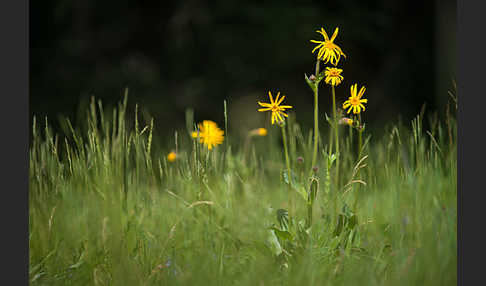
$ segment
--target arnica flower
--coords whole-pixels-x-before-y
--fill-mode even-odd
[[[312,42],[319,44],[312,51],[313,54],[319,48],[318,56],[317,54],[318,59],[321,59],[324,63],[331,62],[335,67],[338,63],[341,55],[347,57],[342,51],[340,47],[333,43],[338,33],[339,28],[337,26],[330,40],[325,30],[321,27],[321,31],[315,31],[319,33],[324,36],[324,41],[309,40]]]
[[[367,103],[367,99],[361,99],[366,89],[364,86],[360,89],[359,93],[357,93],[357,84],[353,84],[350,89],[351,93],[351,97],[349,97],[349,99],[343,103],[343,108],[345,109],[349,107],[347,113],[350,113],[352,109],[354,114],[359,114],[362,108],[364,112],[365,110],[363,103]]]
[[[199,135],[200,142],[206,145],[210,151],[214,146],[221,144],[224,140],[224,131],[219,128],[215,122],[208,120],[204,120],[203,122],[198,124],[198,131],[192,132],[191,136],[196,139]]]
[[[279,100],[280,92],[277,93],[277,96],[274,101],[271,93],[270,91],[268,92],[270,100],[270,103],[266,103],[258,102],[258,104],[265,108],[262,108],[258,109],[259,112],[270,111],[272,112],[271,118],[271,122],[272,126],[275,122],[275,121],[279,122],[283,122],[284,120],[282,116],[288,117],[287,113],[282,112],[286,109],[292,108],[292,106],[286,105],[280,105],[284,99],[285,97],[286,96],[282,96]]]
[[[173,152],[171,152],[167,155],[167,159],[169,162],[173,162],[175,161],[177,157],[176,153],[172,151]]]
[[[268,132],[267,133],[267,129],[263,128],[258,128],[257,131],[259,136],[266,136]]]
[[[335,86],[339,85],[342,81],[343,80],[343,76],[341,75],[342,69],[326,67],[325,74],[324,72],[325,78],[325,83],[330,85]]]
[[[268,132],[267,129],[263,128],[259,128],[251,130],[249,132],[250,137],[251,136],[266,136]]]

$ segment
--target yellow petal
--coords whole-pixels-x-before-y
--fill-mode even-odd
[[[282,106],[278,106],[283,109],[294,108],[292,106],[286,105],[280,105]]]
[[[322,45],[321,43],[320,45],[316,46],[312,51],[312,53],[314,53],[316,49],[320,48]]]
[[[280,93],[281,92],[278,92],[274,102],[274,104],[278,106],[278,103],[277,103],[279,99]]]
[[[282,102],[285,97],[286,96],[282,96],[278,102],[275,104],[278,105]]]
[[[329,41],[329,38],[325,30],[321,27],[321,34],[324,36],[325,40],[325,41]]]
[[[361,97],[364,93],[366,89],[364,86],[360,89],[358,96],[358,98],[362,98]]]
[[[271,110],[271,108],[269,107],[267,108],[261,108],[257,110],[260,112],[262,112]]]
[[[270,100],[272,105],[274,104],[273,98],[271,92],[270,91],[268,92]]]
[[[265,107],[271,107],[272,105],[268,103],[266,103],[258,102],[259,105]]]
[[[330,40],[332,43],[336,37],[338,33],[339,28],[337,27],[336,27],[334,32]]]

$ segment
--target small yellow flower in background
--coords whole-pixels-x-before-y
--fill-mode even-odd
[[[357,93],[357,84],[355,84],[350,87],[351,92],[351,96],[348,100],[343,103],[343,108],[345,109],[349,107],[347,113],[350,113],[352,109],[354,114],[359,114],[361,111],[361,107],[365,112],[365,108],[363,104],[363,103],[367,103],[367,99],[361,99],[366,89],[364,86],[360,89],[359,93]]]
[[[252,136],[266,136],[268,133],[267,129],[263,128],[256,128],[258,129],[254,129],[249,132],[249,135]]]
[[[341,75],[342,69],[326,67],[325,73],[325,83],[330,85],[335,86],[339,85],[342,81],[343,80],[343,76]]]
[[[317,58],[320,59],[325,63],[330,62],[335,66],[338,64],[341,55],[347,57],[342,51],[340,47],[333,43],[338,33],[339,28],[337,26],[330,40],[325,30],[321,27],[321,31],[316,31],[324,37],[324,41],[309,40],[312,42],[319,44],[312,51],[313,54],[318,48],[319,50]]]
[[[177,157],[176,153],[172,151],[173,152],[170,152],[167,156],[167,160],[170,162],[174,162],[177,158]]]
[[[266,136],[268,132],[267,133],[267,129],[263,128],[258,128],[258,135],[261,136]]]
[[[292,106],[286,105],[280,105],[284,99],[285,97],[286,96],[282,96],[279,100],[280,92],[277,93],[277,96],[274,101],[271,93],[270,91],[268,92],[270,100],[270,103],[264,103],[258,102],[258,104],[265,108],[262,108],[258,109],[259,112],[270,111],[272,112],[271,118],[271,122],[272,126],[275,122],[275,121],[280,122],[285,120],[282,116],[288,117],[287,113],[282,112],[286,109],[292,108]]]
[[[214,146],[221,144],[224,140],[224,131],[219,128],[215,122],[208,120],[204,120],[203,122],[198,124],[198,131],[194,131],[191,135],[193,138],[197,138],[199,133],[200,143],[205,144],[210,151]]]

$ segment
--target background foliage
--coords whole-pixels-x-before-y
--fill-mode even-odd
[[[425,101],[429,109],[443,109],[455,70],[455,1],[428,1],[418,4],[403,0],[345,1],[231,1],[59,1],[32,1],[30,13],[30,111],[42,118],[47,114],[54,117],[58,112],[73,118],[79,110],[84,112],[89,96],[94,95],[106,104],[114,104],[122,98],[124,87],[130,87],[129,110],[137,102],[159,122],[170,122],[175,128],[184,126],[184,109],[194,107],[196,120],[211,119],[221,123],[223,119],[222,109],[223,99],[228,99],[232,121],[241,129],[256,127],[260,122],[258,116],[247,116],[247,110],[255,111],[257,99],[265,97],[267,90],[280,90],[289,96],[289,103],[301,114],[298,120],[306,126],[311,126],[311,116],[304,116],[312,110],[312,96],[304,81],[304,73],[311,74],[315,60],[309,40],[319,38],[315,31],[322,26],[331,33],[335,26],[341,27],[337,42],[348,56],[340,65],[344,70],[344,83],[337,91],[342,100],[349,92],[349,86],[355,82],[366,85],[370,105],[366,117],[371,127],[376,123],[396,119],[398,112],[408,123],[418,112]],[[321,110],[329,110],[330,101],[324,90],[320,100]],[[173,132],[173,129],[160,128],[156,132]]]

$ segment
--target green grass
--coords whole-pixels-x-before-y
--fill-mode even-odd
[[[288,219],[279,209],[289,209],[287,176],[279,127],[270,128],[268,136],[253,139],[245,155],[237,137],[230,132],[228,140],[210,152],[190,138],[189,132],[194,124],[190,111],[186,130],[177,130],[178,161],[167,163],[166,156],[174,147],[175,138],[155,138],[153,130],[157,127],[157,122],[140,123],[138,119],[128,121],[126,100],[112,110],[104,110],[100,102],[92,102],[86,116],[86,126],[72,126],[68,120],[64,121],[65,134],[53,135],[46,120],[34,119],[30,152],[29,239],[30,250],[29,277],[32,285],[453,285],[457,283],[456,122],[450,115],[442,121],[430,119],[430,129],[423,130],[423,118],[419,116],[407,125],[386,125],[380,138],[363,133],[368,140],[359,159],[357,155],[357,134],[350,138],[348,128],[342,127],[338,187],[332,179],[336,163],[327,171],[326,145],[328,128],[322,119],[318,162],[319,169],[314,180],[317,196],[310,210],[306,195],[311,183],[308,176],[312,154],[312,133],[307,133],[291,118],[286,124],[292,173],[292,205]],[[302,164],[296,160],[300,155],[305,159]],[[307,220],[312,211],[312,224]]]

